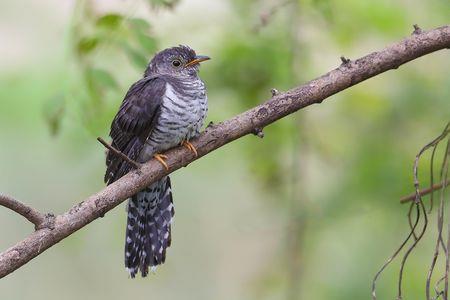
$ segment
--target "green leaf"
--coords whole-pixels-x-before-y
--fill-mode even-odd
[[[145,52],[150,53],[154,53],[157,47],[156,42],[156,41],[154,38],[147,35],[143,33],[138,32],[137,35],[138,42]]]
[[[59,133],[62,119],[64,115],[66,104],[64,97],[61,95],[55,95],[47,101],[44,105],[44,118],[49,128],[51,135],[55,136]]]
[[[135,66],[137,68],[140,70],[141,70],[147,66],[148,62],[147,58],[138,51],[130,47],[125,47],[126,51],[127,54],[130,60]]]
[[[145,31],[144,32],[149,30],[151,26],[150,23],[145,20],[141,18],[133,18],[129,19],[130,24],[135,28],[141,31]]]
[[[82,37],[78,42],[76,46],[77,50],[79,54],[87,54],[93,51],[99,44],[99,38],[97,37]]]
[[[124,17],[118,14],[106,14],[97,19],[96,24],[99,27],[106,28],[104,29],[112,30],[117,29],[122,22]]]
[[[111,74],[104,70],[96,68],[92,68],[91,70],[90,68],[90,75],[96,86],[108,87],[109,88],[116,89],[120,88],[117,82]]]

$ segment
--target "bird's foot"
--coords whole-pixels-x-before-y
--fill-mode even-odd
[[[164,166],[166,170],[169,170],[169,168],[166,162],[165,163],[165,159],[168,159],[168,156],[163,154],[157,154],[159,153],[153,155],[153,157],[157,160]]]
[[[182,145],[194,153],[195,157],[199,156],[198,155],[197,149],[190,142],[186,140],[185,140],[180,144]]]

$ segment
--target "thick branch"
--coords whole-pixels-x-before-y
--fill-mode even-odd
[[[46,229],[38,230],[22,241],[0,254],[0,278],[14,271],[50,247],[107,212],[129,197],[155,181],[220,147],[245,135],[255,132],[255,128],[261,129],[270,124],[309,105],[320,103],[328,97],[365,80],[386,71],[397,68],[401,65],[422,56],[438,50],[450,47],[450,26],[445,26],[429,31],[418,32],[400,42],[356,60],[349,61],[328,73],[303,85],[283,93],[278,94],[262,104],[247,111],[231,119],[209,127],[196,139],[192,143],[198,151],[198,158],[182,146],[165,153],[170,157],[166,161],[171,170],[166,171],[159,162],[153,160],[141,166],[140,171],[134,170],[119,180],[73,207],[67,212],[56,217],[54,229]]]
[[[21,202],[11,197],[6,195],[0,194],[0,205],[10,209],[26,218],[29,221],[35,225],[35,229],[37,230],[45,223],[46,219],[45,215]]]

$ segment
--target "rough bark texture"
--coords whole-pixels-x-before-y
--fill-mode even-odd
[[[311,104],[320,103],[328,97],[356,84],[383,72],[397,68],[401,65],[422,56],[444,48],[450,48],[450,26],[445,26],[428,31],[417,30],[409,37],[380,51],[372,53],[354,61],[345,60],[339,67],[320,77],[286,92],[274,96],[266,102],[222,123],[208,127],[203,134],[192,142],[199,152],[196,158],[190,151],[182,147],[171,150],[166,153],[169,157],[167,161],[170,170],[166,171],[159,162],[153,160],[143,165],[140,170],[132,171],[116,182],[71,208],[69,211],[55,218],[53,229],[47,228],[39,229],[17,244],[0,254],[0,278],[4,277],[28,262],[47,249],[104,214],[132,195],[156,180],[178,169],[216,149],[247,134],[252,133],[258,128],[263,128],[268,125]]]
[[[40,229],[45,222],[46,216],[42,214],[36,210],[17,200],[9,196],[0,194],[0,205],[10,209],[26,218],[27,220],[35,225],[35,230]]]

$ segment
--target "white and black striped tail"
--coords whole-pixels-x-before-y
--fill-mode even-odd
[[[142,278],[148,274],[149,267],[154,271],[157,265],[164,263],[166,254],[166,249],[171,245],[171,225],[174,214],[174,210],[171,190],[170,177],[165,177],[132,197],[128,202],[128,216],[126,233],[125,252],[125,265],[127,270],[133,279],[140,270]]]

